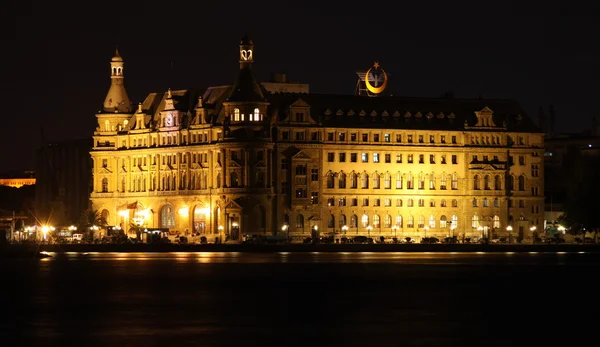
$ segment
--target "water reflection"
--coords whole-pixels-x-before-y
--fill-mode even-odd
[[[448,264],[468,264],[485,262],[498,263],[508,262],[506,260],[516,261],[520,264],[537,264],[541,261],[557,261],[564,256],[568,256],[574,259],[578,258],[582,259],[591,255],[584,252],[481,252],[476,252],[266,252],[262,253],[244,252],[97,252],[82,253],[74,252],[49,252],[51,257],[40,259],[46,262],[66,260],[71,261],[87,260],[94,261],[172,261],[179,263],[186,263],[190,262],[201,263],[380,263],[432,263],[441,265]]]

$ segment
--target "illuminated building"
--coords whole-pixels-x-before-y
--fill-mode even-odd
[[[539,226],[543,219],[543,136],[516,102],[508,100],[384,97],[310,94],[301,86],[285,89],[256,82],[251,69],[254,59],[254,44],[245,36],[240,45],[240,70],[234,86],[212,87],[199,96],[192,89],[150,94],[138,107],[132,107],[123,84],[123,60],[117,53],[111,62],[111,86],[102,110],[97,114],[98,126],[94,135],[92,208],[102,211],[109,224],[126,225],[134,220],[140,225],[201,233],[211,238],[227,235],[238,241],[243,234],[271,235],[283,229],[297,240],[308,237],[313,232],[380,237],[495,237],[506,235],[509,223],[515,235],[526,239],[533,225]]]

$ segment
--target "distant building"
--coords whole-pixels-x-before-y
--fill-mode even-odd
[[[36,185],[35,171],[23,171],[21,172],[15,172],[0,174],[0,186],[6,186],[10,187],[19,188],[26,185]]]
[[[364,72],[362,81],[369,94],[361,97],[362,83],[358,88],[358,95],[336,95],[312,94],[300,84],[293,88],[280,83],[274,86],[256,81],[252,71],[254,44],[245,36],[239,45],[240,67],[235,85],[208,88],[204,93],[182,90],[151,93],[136,108],[130,102],[124,87],[123,59],[117,52],[110,62],[111,84],[102,109],[96,114],[97,122],[91,154],[93,162],[93,190],[90,197],[94,209],[100,211],[108,224],[127,227],[132,223],[149,228],[165,228],[202,234],[210,238],[227,236],[240,241],[244,235],[271,235],[283,231],[298,240],[317,234],[381,237],[491,237],[506,236],[511,228],[513,237],[528,238],[543,222],[544,182],[543,159],[544,143],[543,134],[514,100],[391,97],[379,95],[384,92],[387,75]]]
[[[89,152],[92,146],[91,139],[81,139],[56,142],[48,142],[43,144],[36,154],[36,171],[37,175],[35,205],[36,216],[40,222],[56,225],[68,225],[78,221],[83,211],[89,208],[89,196],[91,185],[91,174],[92,170]]]

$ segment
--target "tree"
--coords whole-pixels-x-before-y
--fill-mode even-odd
[[[78,229],[83,231],[83,230],[87,231],[86,234],[86,238],[89,242],[93,241],[94,237],[94,231],[90,228],[92,227],[106,224],[102,217],[101,213],[97,210],[88,209],[82,212],[80,219],[78,223]]]
[[[576,235],[581,234],[585,235],[587,231],[596,233],[600,226],[600,218],[598,218],[598,211],[600,211],[600,181],[596,178],[595,174],[600,168],[600,157],[592,156],[587,156],[579,154],[573,161],[573,165],[569,168],[572,173],[569,183],[567,200],[564,207],[564,214],[559,217],[559,223],[569,228],[570,233]]]

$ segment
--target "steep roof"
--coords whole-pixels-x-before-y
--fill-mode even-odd
[[[524,132],[541,132],[515,100],[490,99],[421,98],[401,97],[372,97],[348,95],[320,94],[267,94],[272,109],[277,115],[279,122],[289,120],[289,106],[296,102],[300,99],[310,106],[310,114],[314,121],[327,126],[382,128],[449,130],[462,130],[469,127],[473,127],[479,121],[476,113],[488,107],[492,114],[492,118],[496,127],[504,127],[507,131]]]
[[[262,87],[255,78],[250,67],[245,67],[240,70],[237,77],[236,83],[235,83],[227,100],[229,102],[262,102],[266,101],[265,97],[265,93]]]

